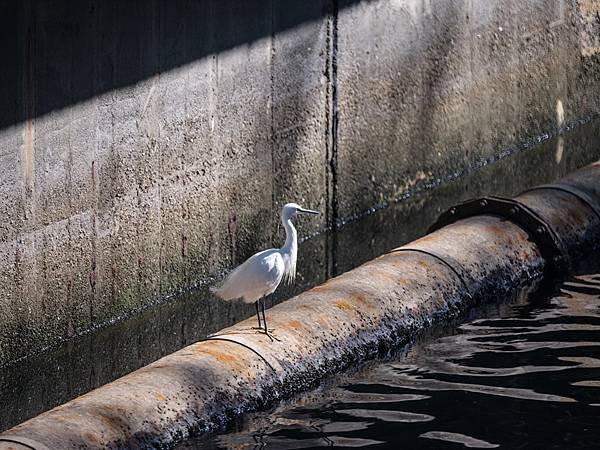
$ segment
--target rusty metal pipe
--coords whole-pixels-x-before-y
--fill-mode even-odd
[[[542,274],[548,263],[530,234],[510,220],[491,213],[462,219],[331,280],[269,310],[269,322],[279,340],[274,342],[253,330],[254,320],[250,319],[221,331],[218,336],[189,346],[111,383],[23,423],[0,435],[0,449],[151,448],[167,447],[193,433],[201,433],[244,411],[257,409],[270,402],[306,388],[325,376],[378,353],[381,349],[405,342],[419,330],[437,320],[455,315],[476,302],[488,300]],[[600,202],[600,162],[580,170],[556,185],[531,190],[515,198],[538,216],[558,238],[560,250],[568,261],[574,261],[600,243],[600,216],[595,208]]]

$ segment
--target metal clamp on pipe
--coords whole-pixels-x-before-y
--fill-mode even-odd
[[[528,233],[531,241],[535,242],[546,262],[546,270],[549,275],[559,275],[567,273],[571,267],[571,262],[560,238],[550,225],[543,220],[538,214],[526,205],[514,199],[492,196],[475,199],[471,199],[456,205],[440,215],[436,221],[428,228],[428,234],[459,220],[479,215],[489,215],[501,217],[519,226]]]
[[[431,257],[449,268],[457,277],[461,282],[464,287],[469,298],[473,299],[472,288],[472,280],[462,265],[453,258],[448,256],[441,256],[434,252],[416,248],[402,247],[391,251],[390,253],[407,252],[417,252]]]
[[[252,352],[262,359],[267,366],[274,372],[276,373],[275,364],[271,362],[258,350],[252,346],[247,343],[240,341],[239,337],[233,336],[215,334],[208,337],[202,341],[223,341],[232,343],[237,344],[243,347]]]
[[[11,447],[16,450],[19,448],[24,448],[34,450],[49,450],[48,447],[38,442],[31,439],[20,436],[7,435],[0,436],[0,443],[3,442],[11,444],[15,444],[19,447]]]

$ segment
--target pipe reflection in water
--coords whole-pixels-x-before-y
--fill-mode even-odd
[[[384,361],[374,362],[350,374],[338,376],[320,388],[282,405],[270,412],[243,416],[227,433],[180,445],[179,450],[197,448],[276,449],[324,448],[329,446],[388,448],[517,448],[522,449],[561,448],[578,449],[597,448],[600,434],[600,261],[589,261],[590,265],[549,294],[520,293],[510,302],[484,306],[473,311],[462,325],[449,326],[424,336],[401,353]]]
[[[255,311],[252,305],[222,302],[209,295],[206,289],[199,289],[162,304],[155,305],[130,317],[121,318],[111,325],[95,330],[89,330],[84,335],[0,369],[0,432],[12,426],[133,371],[208,335],[252,315]],[[600,119],[596,119],[564,135],[565,153],[559,165],[555,159],[556,139],[546,141],[541,145],[512,153],[509,157],[490,163],[467,166],[462,175],[451,182],[432,189],[410,189],[401,194],[402,201],[372,213],[368,212],[346,221],[346,225],[334,233],[322,233],[302,243],[299,250],[298,273],[295,285],[280,290],[267,303],[277,303],[324,281],[327,277],[345,272],[381,254],[421,236],[442,211],[459,200],[491,194],[511,196],[531,186],[552,181],[600,157],[597,138],[600,133]]]

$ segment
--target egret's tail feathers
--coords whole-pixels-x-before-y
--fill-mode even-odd
[[[227,286],[211,286],[210,288],[209,286],[209,291],[223,300],[233,300],[239,297],[239,296],[234,295],[236,294],[231,292],[230,293],[231,289],[227,289]]]
[[[221,298],[223,298],[223,287],[221,286],[210,286],[209,289],[210,292],[217,296]]]

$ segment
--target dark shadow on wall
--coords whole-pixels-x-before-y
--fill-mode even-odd
[[[192,61],[242,45],[250,45],[257,40],[295,27],[305,22],[323,19],[330,8],[328,4],[320,11],[303,0],[128,0],[53,0],[0,0],[0,40],[3,56],[3,68],[0,72],[0,97],[2,101],[0,112],[0,129],[40,116],[113,90],[131,85],[156,74],[176,68]],[[271,21],[271,10],[275,1],[280,9],[288,11],[284,20]],[[344,6],[349,6],[362,0],[344,0]]]

